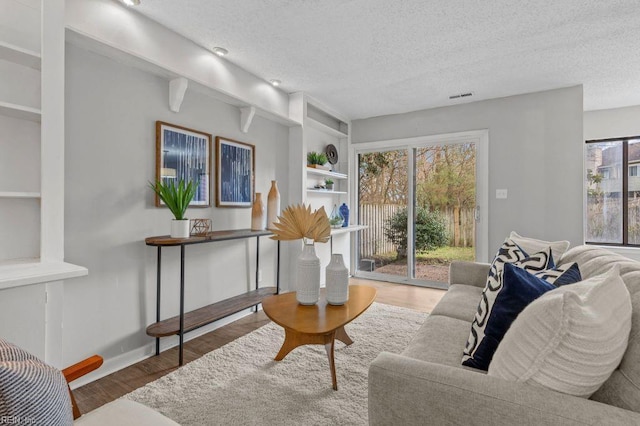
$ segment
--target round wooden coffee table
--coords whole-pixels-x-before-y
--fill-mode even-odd
[[[264,312],[271,320],[285,329],[285,340],[274,360],[279,361],[284,359],[288,353],[299,346],[310,344],[324,344],[328,357],[332,380],[333,389],[337,391],[337,382],[334,359],[334,352],[335,338],[348,345],[353,343],[343,327],[361,314],[375,301],[376,289],[371,287],[359,285],[351,285],[349,289],[349,299],[344,305],[336,306],[327,304],[323,289],[318,304],[309,306],[297,303],[295,292],[286,293],[265,298],[262,303]]]

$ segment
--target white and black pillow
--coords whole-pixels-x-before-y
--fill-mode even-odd
[[[492,333],[497,325],[500,330],[505,326],[503,317],[491,319],[492,310],[496,300],[503,288],[504,264],[511,263],[533,274],[539,273],[555,267],[550,246],[544,250],[529,256],[511,239],[507,239],[503,244],[492,262],[485,287],[473,322],[462,360],[463,365],[473,367],[478,369],[487,370],[498,343],[504,333],[500,332]],[[506,327],[514,320],[515,315]],[[490,337],[484,341],[488,334]]]
[[[22,349],[10,343],[0,339],[0,414],[14,424],[61,425],[73,425],[73,419],[72,408],[66,380],[60,371],[53,367],[46,364]]]
[[[534,275],[557,287],[582,281],[581,274],[577,263],[572,262],[547,270],[536,273]]]

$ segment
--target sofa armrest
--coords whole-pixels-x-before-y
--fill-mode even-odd
[[[450,264],[449,277],[449,284],[464,284],[484,288],[486,284],[488,272],[490,268],[490,264],[486,263],[463,261],[454,261]]]
[[[640,424],[640,414],[593,401],[559,393],[539,387],[517,382],[510,382],[470,370],[426,362],[394,354],[382,352],[371,364],[369,370],[369,425],[457,424],[472,425],[555,425],[559,424],[568,425],[588,424],[597,425],[619,425]]]

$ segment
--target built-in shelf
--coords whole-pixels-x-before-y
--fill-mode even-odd
[[[309,193],[320,193],[332,195],[337,194],[347,194],[347,192],[343,191],[337,191],[318,189],[308,188],[307,191]]]
[[[348,175],[342,173],[334,172],[326,170],[307,167],[307,173],[310,174],[318,175],[327,177],[331,177],[337,179],[347,179]]]
[[[65,262],[40,262],[39,259],[20,259],[0,262],[0,290],[10,288],[34,284],[50,282],[88,275],[88,271],[86,268]]]
[[[0,60],[4,60],[39,70],[41,69],[41,57],[39,53],[26,49],[1,41],[0,42]]]
[[[314,105],[308,102],[307,103],[307,113],[305,123],[319,130],[340,138],[347,138],[349,133],[349,125],[345,122]]]
[[[0,191],[0,198],[28,198],[30,199],[35,198],[37,199],[41,197],[41,194],[38,192],[28,192],[10,191],[6,191],[4,192]]]
[[[350,225],[346,227],[336,228],[332,228],[331,231],[331,235],[336,235],[354,232],[368,228],[368,226],[364,225]]]
[[[0,101],[0,115],[3,115],[11,117],[37,122],[41,122],[41,111],[38,109],[26,106],[9,103]]]

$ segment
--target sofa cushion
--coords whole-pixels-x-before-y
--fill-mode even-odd
[[[581,397],[589,397],[607,380],[619,364],[626,350],[631,326],[631,304],[628,292],[616,269],[573,285],[561,287],[545,294],[533,302],[520,314],[507,333],[497,350],[487,374],[507,380],[540,385],[556,391]]]
[[[60,371],[53,367],[46,364],[27,352],[10,343],[0,339],[0,394],[0,413],[7,424],[69,425],[73,422],[72,408],[66,380]],[[0,425],[4,423],[0,418]]]
[[[584,245],[571,248],[563,257],[563,262],[577,262],[584,277],[588,278],[611,269],[615,265],[619,265],[620,275],[631,295],[632,305],[632,325],[627,350],[619,367],[595,394],[590,399],[629,410],[640,412],[640,353],[640,263],[605,249],[592,246]]]
[[[492,311],[497,298],[503,290],[503,273],[505,264],[512,263],[533,273],[553,268],[554,265],[550,247],[542,251],[529,256],[523,251],[512,240],[507,239],[503,244],[494,259],[489,272],[486,285],[482,293],[465,348],[462,360],[463,365],[484,370],[488,368],[492,355],[504,333],[494,333],[495,327],[503,320],[501,316],[492,318]],[[509,319],[508,327],[515,317]],[[491,337],[485,340],[486,335]]]
[[[464,345],[468,336],[470,323],[462,320],[440,315],[430,315],[418,331],[408,346],[401,354],[405,356],[421,360],[454,367],[461,368],[460,359]]]
[[[543,250],[547,247],[551,247],[552,252],[555,262],[559,261],[564,253],[569,249],[570,241],[555,241],[551,242],[522,236],[513,231],[512,231],[509,238],[527,253],[534,253]]]
[[[80,426],[102,426],[107,425],[130,426],[177,426],[177,423],[150,408],[136,402],[121,398],[100,407],[80,417],[74,424]]]
[[[474,320],[475,315],[482,292],[482,288],[463,284],[452,284],[445,294],[432,311],[430,315],[442,315],[466,321],[470,323]]]

